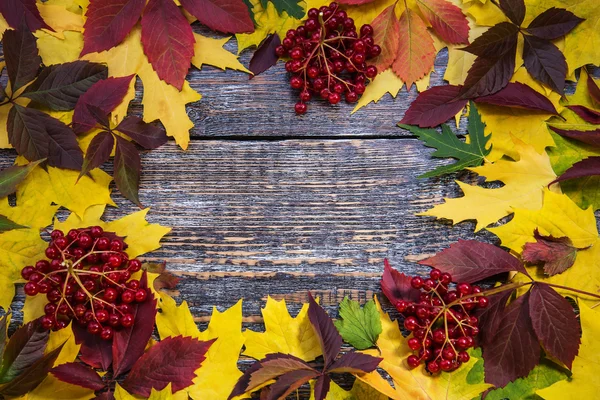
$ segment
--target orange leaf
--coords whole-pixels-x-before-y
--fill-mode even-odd
[[[373,65],[376,65],[378,71],[383,71],[391,66],[395,59],[399,49],[400,29],[400,25],[395,13],[395,4],[392,5],[383,10],[373,21],[371,24],[374,30],[374,42],[380,45],[382,50],[380,55],[373,60]]]
[[[430,23],[435,32],[445,41],[454,44],[468,44],[469,25],[467,19],[463,14],[460,8],[445,0],[417,0],[417,4],[421,12]]]
[[[400,30],[400,38],[397,57],[392,66],[393,70],[406,84],[408,90],[415,81],[423,77],[432,67],[434,63],[436,52],[434,45],[433,39],[428,32],[425,24],[411,9],[406,9],[402,15],[399,22]]]

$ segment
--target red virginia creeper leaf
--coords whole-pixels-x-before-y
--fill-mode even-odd
[[[275,400],[284,399],[295,390],[312,379],[317,377],[319,373],[315,371],[305,370],[295,370],[297,371],[292,371],[280,376],[276,382],[270,386],[270,389],[267,395],[267,400]]]
[[[100,166],[109,159],[114,145],[114,139],[112,134],[106,131],[102,131],[93,138],[89,145],[84,159],[80,177],[88,174],[91,170]]]
[[[572,13],[564,9],[552,7],[538,15],[529,25],[525,31],[541,39],[553,40],[565,35],[568,33],[584,20],[576,16]]]
[[[155,149],[166,143],[168,140],[166,133],[162,128],[152,124],[144,122],[141,118],[133,116],[128,116],[114,129],[126,135],[145,149]]]
[[[407,8],[403,13],[399,21],[399,44],[396,58],[392,65],[393,70],[405,83],[408,90],[413,83],[427,74],[433,66],[436,54],[433,39],[427,30],[427,26],[415,12]]]
[[[135,145],[116,135],[116,148],[114,160],[114,180],[121,193],[128,199],[137,205],[142,208],[139,198],[139,183],[141,167],[141,159]]]
[[[56,378],[64,382],[76,385],[96,391],[104,388],[105,384],[95,370],[84,364],[79,362],[71,362],[69,363],[61,364],[50,371]]]
[[[77,170],[81,169],[83,158],[82,152],[77,142],[76,137],[72,130],[62,122],[41,111],[14,104],[9,112],[7,124],[9,143],[16,149],[19,154],[32,161],[47,159],[50,166]]]
[[[83,327],[79,324],[73,324],[73,330],[75,338],[77,344],[81,344],[79,359],[93,368],[100,368],[105,371],[109,368],[113,360],[111,348],[111,342],[101,339],[99,335],[90,334],[85,327]]]
[[[418,0],[417,5],[436,33],[445,41],[454,44],[468,44],[469,25],[467,19],[459,7],[446,0]]]
[[[594,110],[584,106],[579,105],[575,105],[571,106],[567,105],[566,107],[570,109],[587,122],[591,124],[600,124],[600,112]]]
[[[79,98],[93,85],[100,80],[106,78],[108,71],[105,65],[80,60],[67,63],[53,65],[49,67],[43,68],[39,76],[24,92],[22,96],[26,97],[47,107],[55,111],[61,111],[72,110],[75,106]]]
[[[487,296],[489,301],[487,308],[479,308],[475,310],[475,314],[479,321],[480,334],[475,337],[481,347],[482,346],[489,341],[493,341],[499,325],[502,321],[502,317],[508,301],[514,291],[515,290],[507,290],[505,291]]]
[[[265,71],[277,63],[279,58],[275,53],[275,48],[281,44],[281,40],[276,32],[262,42],[253,55],[249,64],[249,70],[254,74],[249,77],[249,79]]]
[[[149,0],[143,14],[141,22],[142,30],[141,41],[146,55],[153,68],[161,79],[181,90],[194,53],[194,40],[192,29],[187,20],[172,0]]]
[[[467,99],[456,100],[463,86],[445,85],[442,86],[436,86],[420,93],[417,97],[411,104],[405,114],[400,123],[404,124],[417,125],[420,127],[434,127],[452,118],[467,105]]]
[[[196,376],[195,372],[206,358],[205,354],[215,339],[208,341],[201,341],[195,338],[189,337],[176,336],[165,338],[156,344],[140,357],[133,367],[122,385],[128,392],[148,397],[152,389],[161,390],[171,383],[173,393],[192,385],[192,379]]]
[[[443,250],[434,256],[419,262],[419,264],[430,266],[451,274],[455,282],[463,282],[472,283],[504,272],[515,271],[528,275],[523,265],[516,257],[496,246],[490,244],[472,240],[463,240],[459,239],[457,243],[451,244],[449,248]]]
[[[142,355],[154,329],[154,324],[156,313],[156,300],[152,292],[148,290],[148,299],[142,303],[136,305],[134,311],[134,324],[129,328],[120,330],[115,332],[112,345],[113,363],[113,376],[116,377],[130,370]],[[140,287],[147,289],[147,273],[144,272],[140,281]],[[149,396],[150,391],[149,388],[146,396]]]
[[[322,375],[316,380],[313,391],[315,400],[324,400],[329,392],[331,382],[331,378],[327,375]]]
[[[254,24],[250,16],[248,8],[242,0],[180,0],[184,9],[197,18],[199,22],[214,30],[226,33],[249,33],[254,31]]]
[[[365,373],[374,371],[382,360],[382,358],[373,357],[367,354],[358,353],[353,351],[344,354],[333,363],[326,371],[326,373]]]
[[[515,83],[508,83],[506,87],[491,95],[479,97],[475,99],[475,103],[482,103],[508,107],[513,107],[546,112],[552,114],[559,114],[550,100],[540,93],[536,91],[527,85],[517,82]]]
[[[497,92],[506,86],[509,82],[513,74],[515,66],[516,48],[516,39],[515,46],[499,58],[488,58],[484,56],[478,57],[470,68],[460,95],[461,99],[475,98],[492,94]]]
[[[378,71],[383,71],[391,66],[396,58],[399,49],[400,31],[400,25],[395,13],[395,3],[385,9],[375,18],[371,24],[373,28],[374,32],[373,36],[374,42],[381,46],[381,54],[369,62],[376,67]]]
[[[600,175],[600,156],[596,156],[590,157],[576,163],[568,169],[560,176],[551,183],[551,184],[562,181],[573,179]]]
[[[555,127],[548,125],[553,131],[562,136],[598,147],[600,147],[600,128],[595,130],[586,131],[566,130]]]
[[[479,56],[497,59],[510,52],[516,47],[519,29],[517,26],[508,22],[502,22],[492,27],[477,38],[468,46],[461,49],[473,54]]]
[[[42,62],[40,55],[39,57],[35,36],[23,26],[18,30],[6,30],[2,39],[3,51],[6,64],[6,68],[13,93],[20,88],[31,81],[35,78]]]
[[[21,26],[23,19],[31,32],[44,28],[54,32],[54,30],[46,24],[42,18],[36,4],[36,0],[2,0],[0,3],[0,12],[10,26],[15,29]]]
[[[384,259],[384,270],[381,281],[381,287],[384,294],[392,304],[395,304],[402,300],[411,301],[418,301],[420,294],[420,290],[416,289],[411,286],[411,277],[404,274],[391,267],[387,259]]]
[[[92,85],[78,100],[74,110],[73,119],[73,130],[77,133],[82,133],[87,131],[95,125],[95,120],[88,110],[86,105],[92,105],[101,109],[105,115],[111,112],[120,104],[127,93],[131,81],[134,75],[130,75],[123,77],[111,77],[99,81]]]
[[[578,322],[572,306],[566,299],[545,283],[536,282],[531,291],[531,296],[529,302],[529,311],[533,328],[545,351],[571,369],[573,361],[578,352],[580,341],[580,330]]]
[[[145,0],[90,0],[86,13],[86,21],[84,25],[84,45],[82,50],[80,56],[90,53],[104,51],[116,46],[123,41],[140,17],[146,2]]]
[[[519,26],[521,25],[524,19],[526,10],[524,0],[499,0],[499,4],[500,8],[507,17],[515,24]]]
[[[332,320],[323,308],[319,306],[309,292],[309,302],[308,317],[319,340],[323,354],[324,360],[324,365],[323,369],[326,370],[331,366],[340,350],[343,342],[342,338],[335,327]]]
[[[0,383],[5,383],[12,380],[32,365],[42,357],[48,340],[49,332],[41,328],[39,321],[35,320],[24,325],[17,329],[8,342],[4,351],[2,361],[2,366],[0,370]]]
[[[526,243],[523,248],[522,259],[526,262],[532,264],[543,264],[545,273],[551,276],[564,272],[574,264],[578,249],[574,247],[571,240],[567,237],[556,238],[552,236],[541,235],[536,227],[534,233],[535,243]]]
[[[562,95],[564,92],[565,81],[567,70],[567,66],[565,58],[561,51],[550,41],[532,36],[524,35],[524,45],[523,54],[524,64],[528,72],[536,79],[547,85],[553,90]]]
[[[590,74],[589,73],[587,79],[588,91],[591,97],[596,103],[600,104],[600,89]]]
[[[529,303],[530,293],[528,292],[511,303],[505,310],[493,338],[482,345],[485,374],[485,381],[498,387],[502,387],[518,378],[525,377],[539,362],[541,350],[533,328],[529,313]]]

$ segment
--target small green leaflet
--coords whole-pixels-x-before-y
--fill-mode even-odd
[[[35,161],[23,166],[16,166],[10,167],[4,170],[0,171],[0,198],[6,197],[10,194],[15,192],[17,187],[28,175],[36,166],[46,160],[44,159]]]
[[[6,217],[2,215],[0,215],[0,233],[3,233],[12,230],[16,229],[27,228],[27,227],[16,223]]]
[[[298,4],[298,0],[261,0],[262,9],[266,9],[268,1],[271,1],[279,14],[285,11],[288,15],[297,19],[301,19],[305,15],[305,11],[303,7]]]
[[[467,167],[472,167],[481,165],[486,157],[491,151],[491,146],[486,148],[489,138],[484,135],[484,125],[478,112],[473,102],[470,102],[470,111],[467,128],[469,135],[469,143],[461,141],[452,131],[448,125],[442,123],[442,131],[441,135],[436,129],[425,129],[410,125],[400,124],[398,126],[408,130],[417,136],[426,146],[435,148],[436,150],[432,155],[432,157],[444,158],[449,157],[457,159],[455,163],[441,166],[418,177],[421,178],[428,178],[459,171]]]
[[[340,319],[333,322],[344,340],[359,350],[363,350],[374,346],[379,335],[382,331],[381,323],[377,309],[373,300],[368,301],[361,309],[359,302],[346,298],[340,303],[339,312]]]

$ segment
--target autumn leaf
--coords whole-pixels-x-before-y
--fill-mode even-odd
[[[418,7],[432,26],[435,32],[445,41],[452,44],[468,44],[469,25],[467,20],[460,8],[448,1],[444,0],[417,0]]]
[[[387,8],[373,20],[372,25],[374,32],[373,37],[374,43],[378,44],[381,48],[381,54],[371,61],[378,71],[384,71],[391,66],[397,56],[400,38],[400,25],[397,17],[395,11],[396,4],[392,4]]]
[[[351,390],[347,391],[343,389],[333,381],[330,384],[329,391],[325,400],[357,400],[361,399],[376,400],[389,400],[389,398],[372,387],[357,379],[353,383]],[[315,382],[311,380],[311,395],[310,400],[315,400]]]
[[[381,287],[382,291],[388,300],[394,305],[400,301],[404,300],[407,301],[415,301],[419,299],[420,291],[412,287],[410,283],[411,278],[391,267],[387,259],[384,259],[384,270],[381,281]]]
[[[457,99],[462,89],[462,86],[444,85],[433,87],[419,94],[417,98],[412,102],[400,123],[404,124],[417,125],[420,127],[431,127],[436,126],[446,121],[458,113],[464,108],[468,101],[465,99]]]
[[[530,87],[522,83],[517,82],[513,83],[508,83],[503,89],[493,94],[485,96],[479,97],[475,100],[478,105],[482,103],[507,107],[512,107],[525,109],[535,111],[539,111],[552,114],[558,114],[557,110],[550,100]]]
[[[265,39],[260,45],[254,53],[249,64],[249,69],[255,76],[265,71],[277,63],[279,57],[275,54],[275,50],[281,43],[278,33],[274,33]]]
[[[360,351],[375,345],[378,336],[381,332],[381,324],[377,310],[374,303],[371,299],[361,308],[358,302],[345,297],[339,307],[340,319],[333,322],[344,340]]]
[[[237,56],[227,51],[222,47],[231,39],[228,37],[217,39],[207,37],[194,33],[195,44],[194,45],[194,54],[191,60],[192,64],[199,69],[201,69],[203,65],[207,64],[221,69],[226,70],[227,68],[249,73],[251,72],[243,65],[239,61]],[[274,52],[270,54],[273,56]]]
[[[214,30],[226,33],[233,33],[252,32],[254,29],[254,25],[250,17],[247,7],[242,0],[225,1],[223,0],[182,0],[181,4],[187,11],[198,19],[203,24]]]
[[[35,0],[7,0],[0,3],[0,13],[6,20],[11,27],[18,28],[24,20],[29,30],[32,32],[42,28],[51,29],[43,20],[38,9],[37,9]]]
[[[526,243],[523,248],[522,259],[529,264],[542,264],[546,273],[551,276],[561,273],[565,271],[572,266],[575,261],[578,249],[572,245],[571,240],[567,237],[556,238],[552,236],[545,236],[540,234],[538,228],[534,232],[535,243]]]
[[[23,166],[14,166],[0,171],[0,198],[6,197],[10,194],[14,193],[17,189],[17,185],[24,181],[25,179],[33,169],[44,160],[40,160],[38,161],[29,163]]]
[[[18,30],[7,30],[4,34],[2,40],[4,57],[6,62],[6,67],[11,87],[13,93],[34,79],[37,75],[40,68],[41,62],[36,43],[36,39],[31,32],[22,28]]]
[[[404,83],[393,71],[392,69],[387,69],[376,76],[374,80],[370,82],[363,94],[352,111],[354,113],[371,102],[377,103],[386,93],[389,93],[394,99],[401,89]]]

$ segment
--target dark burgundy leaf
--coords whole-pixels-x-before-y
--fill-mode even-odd
[[[321,306],[319,306],[309,292],[309,302],[308,317],[319,340],[323,354],[324,360],[324,370],[327,370],[331,366],[340,350],[343,341],[332,320]]]
[[[143,354],[146,346],[152,335],[156,313],[156,300],[152,292],[147,289],[147,273],[144,272],[140,281],[140,286],[148,291],[148,299],[142,303],[136,305],[133,312],[134,318],[134,324],[129,328],[120,330],[115,332],[112,345],[113,365],[113,376],[116,377],[129,371]]]
[[[109,119],[107,113],[97,106],[88,104],[84,104],[84,106],[92,117],[96,123],[98,123],[101,127],[106,129],[110,129],[109,125],[110,125]]]
[[[111,77],[99,81],[92,85],[79,99],[75,107],[73,117],[73,128],[76,133],[82,133],[91,129],[95,124],[95,119],[90,114],[86,105],[90,105],[98,107],[103,111],[105,115],[114,110],[123,100],[128,91],[133,75],[122,77]]]
[[[97,395],[92,399],[95,400],[115,400],[114,392],[110,391],[106,391]]]
[[[411,286],[411,277],[404,274],[391,267],[387,259],[384,259],[384,270],[381,281],[381,287],[384,294],[392,304],[395,304],[402,300],[411,301],[411,302],[418,301],[421,292]]]
[[[564,272],[574,264],[578,249],[572,244],[571,240],[567,237],[556,238],[552,236],[541,235],[536,227],[534,233],[535,243],[526,243],[523,248],[522,259],[526,262],[532,264],[543,264],[545,273],[551,276]],[[597,172],[600,173],[600,168]],[[600,163],[597,165],[600,167]]]
[[[478,56],[497,59],[508,53],[512,53],[513,49],[516,48],[519,28],[510,22],[502,22],[492,27],[477,38],[468,46],[460,49]]]
[[[281,41],[277,33],[274,33],[262,42],[253,55],[249,64],[249,69],[255,75],[250,75],[250,80],[254,76],[258,75],[277,63],[279,57],[275,53],[275,48],[280,45]]]
[[[252,390],[269,381],[287,373],[292,371],[301,370],[311,371],[316,377],[319,373],[302,360],[292,355],[279,353],[267,354],[262,360],[251,365],[239,379],[228,399],[231,399],[248,391]]]
[[[564,56],[554,44],[547,40],[525,35],[524,38],[524,48],[523,52],[524,64],[528,72],[536,79],[547,85],[553,90],[560,94],[564,94],[564,88],[567,69],[566,61]]]
[[[554,106],[550,100],[540,93],[536,91],[527,85],[518,82],[514,83],[508,83],[508,85],[499,91],[493,94],[476,98],[475,102],[495,105],[500,106],[520,108],[546,112],[552,114],[558,114]]]
[[[529,292],[514,301],[507,307],[497,328],[494,338],[488,341],[482,346],[485,372],[485,381],[498,387],[502,387],[516,379],[524,377],[539,363],[541,352],[540,346],[536,337],[529,314],[529,302],[530,294]]]
[[[5,383],[14,379],[37,361],[42,358],[48,340],[49,332],[40,327],[39,321],[35,320],[20,327],[11,337],[5,348],[2,361],[2,366],[0,370],[0,383]]]
[[[139,183],[141,167],[141,159],[135,145],[118,136],[116,138],[116,148],[114,160],[114,179],[116,184],[122,195],[142,208],[139,198]]]
[[[531,291],[531,296],[529,302],[530,307],[529,311],[533,328],[545,351],[571,369],[573,361],[578,352],[580,341],[580,330],[578,322],[572,306],[566,299],[545,283],[536,282]]]
[[[274,400],[285,399],[291,393],[310,380],[317,377],[319,373],[315,371],[305,370],[297,370],[286,373],[280,376],[276,382],[270,386],[270,390],[267,396],[267,400]]]
[[[475,314],[479,320],[480,333],[475,338],[479,343],[481,345],[493,340],[496,334],[499,325],[502,321],[502,317],[508,301],[515,290],[507,290],[505,291],[487,296],[489,302],[487,308],[480,308],[476,309]]]
[[[141,19],[142,32],[141,39],[146,56],[159,77],[167,83],[172,85],[181,91],[194,53],[194,45],[195,41],[191,26],[174,2],[170,0],[149,0]]]
[[[409,107],[400,123],[406,124],[417,125],[420,127],[434,127],[452,118],[460,111],[464,108],[467,103],[467,99],[457,100],[457,98],[462,89],[462,86],[445,85],[441,86],[436,86],[420,93]]]
[[[24,92],[23,96],[31,99],[36,102],[56,111],[72,110],[75,106],[79,98],[94,84],[102,79],[106,79],[107,75],[107,67],[101,64],[84,61],[75,61],[67,63],[53,65],[49,67],[43,68],[39,76]]]
[[[0,13],[5,18],[7,23],[13,28],[17,28],[21,26],[23,19],[31,32],[43,28],[54,31],[51,27],[46,24],[42,18],[37,7],[35,0],[2,0],[0,3]]]
[[[97,374],[95,370],[84,364],[79,362],[68,363],[62,364],[54,368],[50,371],[56,378],[64,382],[90,389],[95,391],[104,389],[105,385],[101,377]]]
[[[155,149],[166,143],[168,140],[166,133],[163,129],[155,125],[144,122],[141,118],[133,116],[128,116],[114,129],[126,135],[146,149]]]
[[[587,122],[591,124],[600,124],[600,112],[594,110],[584,106],[579,105],[575,105],[571,106],[567,105],[566,107],[570,109]]]
[[[4,55],[8,76],[11,83],[11,88],[13,93],[20,88],[34,79],[38,72],[42,61],[37,48],[36,39],[31,32],[22,26],[19,30],[5,30],[2,42]]]
[[[10,315],[10,313],[8,313],[1,317],[0,318],[0,359],[4,357],[5,348],[7,343],[8,331],[7,332],[8,326],[8,315]]]
[[[600,175],[600,156],[593,156],[595,157],[590,157],[576,163],[568,169],[560,176],[551,183],[559,182],[571,179],[573,179],[594,176]]]
[[[313,391],[315,400],[324,400],[329,392],[331,382],[331,378],[327,375],[321,375],[316,381],[314,385],[314,389]]]
[[[520,26],[524,20],[526,8],[523,0],[499,0],[499,4],[500,8],[507,17],[515,24]]]
[[[17,187],[41,161],[35,161],[22,166],[13,166],[6,169],[0,171],[0,198],[5,197],[15,192]],[[0,338],[0,347],[3,342]],[[0,332],[1,334],[1,327]]]
[[[181,0],[182,7],[199,20],[199,22],[214,30],[226,33],[249,33],[254,31],[254,24],[250,16],[248,8],[242,0]]]
[[[595,130],[586,131],[566,130],[555,127],[548,125],[553,131],[562,136],[585,143],[589,144],[596,147],[600,147],[600,128]]]
[[[462,13],[461,8],[451,2],[444,0],[418,0],[417,5],[424,16],[431,25],[434,31],[446,42],[453,44],[469,44],[468,34],[470,30],[467,17]],[[375,26],[372,24],[376,34]],[[381,43],[376,40],[375,43]]]
[[[112,351],[111,342],[101,339],[99,335],[90,334],[86,329],[79,324],[73,324],[73,330],[75,338],[77,344],[81,344],[79,359],[93,368],[100,368],[106,372],[112,363]]]
[[[419,264],[430,266],[451,274],[455,282],[465,282],[470,283],[482,280],[498,274],[513,271],[517,271],[527,275],[528,274],[523,265],[516,257],[496,246],[490,244],[472,240],[463,240],[459,239],[457,243],[451,244],[450,247],[438,253],[434,256],[419,262]]]
[[[588,74],[587,79],[588,91],[593,100],[597,103],[600,104],[600,89],[590,74]]]
[[[47,159],[50,166],[77,170],[81,169],[83,158],[82,152],[77,142],[75,134],[70,128],[60,121],[43,112],[30,108],[26,108],[14,103],[9,113],[7,124],[9,143],[16,149],[19,154],[32,161]]]
[[[39,385],[46,377],[49,371],[52,367],[62,349],[64,343],[58,347],[35,361],[34,363],[13,379],[11,381],[0,387],[0,395],[7,397],[19,397],[24,395]]]
[[[568,33],[584,20],[576,16],[571,12],[561,8],[552,7],[538,15],[529,25],[525,31],[542,39],[553,40],[565,35]]]
[[[146,2],[145,0],[90,0],[86,13],[86,20],[83,33],[84,37],[84,44],[80,57],[88,53],[104,51],[116,46],[123,41],[136,23],[141,15]]]
[[[365,354],[356,352],[349,352],[344,354],[333,363],[326,371],[328,373],[367,373],[375,370],[382,360],[382,359]]]
[[[516,46],[499,58],[494,58],[478,57],[469,70],[463,87],[460,94],[459,98],[464,99],[486,96],[495,93],[505,87],[509,82],[514,72],[516,52]]]
[[[171,383],[172,391],[176,392],[193,384],[192,379],[196,376],[195,372],[205,359],[205,355],[215,339],[208,341],[201,341],[195,338],[189,337],[176,336],[165,338],[153,346],[138,359],[122,385],[128,392],[148,397],[152,389],[161,390]]]
[[[102,131],[93,138],[89,145],[84,159],[80,177],[88,174],[91,170],[100,166],[109,159],[114,145],[114,139],[112,134],[106,131]]]

